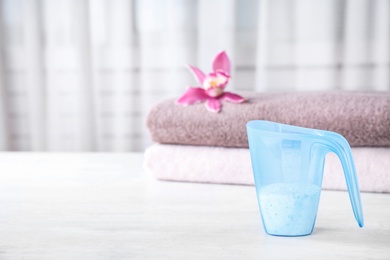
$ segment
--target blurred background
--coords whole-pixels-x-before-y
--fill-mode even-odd
[[[359,90],[390,91],[390,0],[159,0],[0,0],[0,150],[21,151],[143,151],[151,142],[145,124],[145,118],[151,106],[160,100],[170,97],[179,97],[189,85],[196,86],[196,82],[184,64],[190,64],[196,66],[207,72],[211,70],[211,60],[218,51],[226,50],[233,64],[232,79],[228,86],[229,90],[237,92],[244,91],[273,92],[298,91]]]

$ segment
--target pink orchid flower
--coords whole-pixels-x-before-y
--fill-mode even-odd
[[[230,61],[224,50],[215,56],[212,65],[213,71],[207,75],[197,68],[189,65],[188,67],[202,87],[189,87],[186,91],[176,102],[183,105],[189,105],[205,101],[206,108],[210,111],[215,112],[220,112],[222,105],[221,100],[224,100],[235,103],[241,103],[245,101],[244,98],[236,94],[229,92],[223,92],[230,78]]]

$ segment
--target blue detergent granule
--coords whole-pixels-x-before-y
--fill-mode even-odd
[[[298,236],[307,235],[311,233],[313,229],[316,217],[321,189],[317,186],[309,184],[281,183],[267,185],[261,189],[259,193],[259,202],[264,226],[267,233],[272,235],[289,236]]]

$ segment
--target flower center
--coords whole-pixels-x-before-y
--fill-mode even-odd
[[[215,79],[214,79],[210,81],[210,87],[217,87],[220,83]]]
[[[207,76],[204,81],[203,86],[206,90],[210,88],[222,87],[222,88],[226,85],[228,81],[228,77],[221,73],[217,72],[218,73],[212,73]]]

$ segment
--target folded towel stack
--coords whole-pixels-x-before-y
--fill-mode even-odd
[[[248,121],[258,119],[337,132],[345,137],[350,143],[355,160],[359,182],[362,191],[376,192],[390,192],[390,173],[386,173],[390,166],[390,92],[329,92],[317,93],[241,93],[248,101],[241,104],[224,103],[221,113],[208,112],[202,103],[184,107],[175,103],[175,99],[164,100],[152,108],[147,119],[147,125],[153,140],[157,143],[146,149],[144,167],[157,178],[165,180],[252,185],[253,179],[245,125]],[[346,187],[341,166],[337,158],[328,154],[326,162],[323,185],[324,189],[346,190]]]

